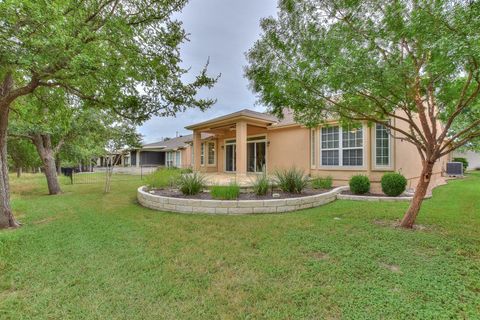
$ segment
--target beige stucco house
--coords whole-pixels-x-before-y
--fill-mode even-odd
[[[390,171],[401,172],[408,180],[410,189],[415,187],[421,171],[421,160],[415,147],[409,143],[400,139],[397,133],[393,133],[396,138],[392,137],[384,126],[378,124],[370,126],[365,123],[358,127],[349,129],[342,128],[336,121],[330,121],[325,125],[310,129],[294,121],[293,116],[290,112],[286,112],[282,120],[272,115],[246,109],[192,125],[185,128],[193,131],[192,142],[193,150],[185,148],[185,159],[191,153],[191,164],[195,171],[210,173],[225,173],[240,176],[262,172],[264,170],[270,174],[279,169],[298,167],[311,176],[332,176],[335,185],[345,185],[353,174],[363,174],[368,176],[372,183],[372,190],[380,191],[379,181],[384,173]],[[448,156],[436,163],[432,180],[432,186],[443,181],[442,175]]]

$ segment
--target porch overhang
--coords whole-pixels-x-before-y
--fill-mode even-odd
[[[229,129],[229,126],[235,126],[236,123],[242,122],[246,122],[250,125],[265,127],[277,122],[277,118],[273,116],[266,114],[249,110],[244,110],[237,112],[192,125],[185,127],[186,129],[191,130],[198,130],[203,132],[207,132],[212,130],[223,129]]]

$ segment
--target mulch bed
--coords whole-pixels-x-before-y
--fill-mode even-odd
[[[279,199],[296,198],[310,196],[325,193],[332,189],[305,189],[301,194],[291,193],[287,193],[280,191],[273,191],[280,196],[274,198],[271,192],[264,196],[259,196],[251,192],[245,193],[241,192],[237,200],[268,200]],[[154,191],[154,195],[170,197],[177,198],[192,199],[207,200],[217,200],[212,198],[210,192],[202,192],[196,195],[188,196],[182,194],[179,190],[173,189],[158,189]]]
[[[369,192],[364,194],[360,194],[360,195],[352,193],[350,190],[345,190],[340,193],[344,195],[362,196],[380,197],[391,198],[396,198],[396,197],[392,197],[384,194],[378,193],[371,193]],[[402,197],[404,195],[401,195],[397,197]]]

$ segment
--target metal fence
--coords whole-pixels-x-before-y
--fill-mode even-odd
[[[73,169],[62,170],[65,176],[69,177],[71,184],[91,184],[102,183],[106,181],[107,175],[111,171],[111,182],[122,181],[129,181],[137,179],[142,180],[146,176],[156,171],[159,167],[148,166],[142,167],[115,167],[111,168],[105,167],[95,167],[92,172],[79,172]]]

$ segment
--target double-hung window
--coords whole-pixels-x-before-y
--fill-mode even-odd
[[[183,167],[182,166],[181,159],[181,151],[176,151],[175,154],[175,166],[179,168]]]
[[[204,166],[205,162],[205,144],[203,143],[201,143],[200,158],[200,165],[203,166]]]
[[[339,142],[340,130],[338,126],[334,127],[326,127],[321,129],[321,162],[322,166],[340,166],[340,147]]]
[[[378,167],[391,167],[391,140],[389,130],[386,126],[379,124],[375,124],[375,165]]]
[[[361,127],[359,128],[348,128],[342,130],[342,166],[363,166],[363,131]]]
[[[321,166],[334,166],[357,167],[363,166],[364,151],[363,134],[363,127],[358,127],[344,128],[337,126],[330,127],[325,127],[321,129]]]
[[[173,152],[169,151],[166,154],[166,166],[169,167],[173,167],[174,165],[174,163]]]

